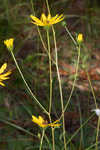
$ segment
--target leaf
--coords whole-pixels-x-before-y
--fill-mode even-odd
[[[19,126],[5,120],[1,119],[0,120],[0,121],[9,125],[13,127],[26,133],[34,137],[39,138],[37,136],[25,129]]]

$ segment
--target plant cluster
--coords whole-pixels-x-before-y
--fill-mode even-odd
[[[34,101],[35,104],[37,104],[38,109],[41,109],[42,114],[32,114],[31,116],[31,120],[33,128],[37,128],[36,127],[40,128],[38,135],[32,132],[14,124],[12,122],[1,119],[0,121],[28,134],[38,139],[38,146],[34,145],[33,147],[29,147],[30,150],[32,149],[47,150],[51,149],[54,150],[71,150],[69,149],[75,150],[73,142],[73,138],[77,135],[79,134],[80,138],[79,144],[77,149],[82,150],[82,149],[87,150],[93,150],[95,147],[95,150],[99,150],[99,136],[100,114],[100,110],[97,104],[95,95],[87,67],[87,59],[84,61],[85,56],[81,56],[82,51],[85,47],[84,38],[85,40],[85,38],[82,33],[77,33],[74,37],[72,34],[69,30],[66,23],[64,14],[58,15],[58,14],[53,17],[52,17],[49,6],[48,1],[49,0],[46,0],[47,7],[48,11],[48,15],[46,16],[43,12],[41,15],[40,19],[34,15],[30,15],[30,23],[32,23],[32,25],[37,27],[39,35],[40,38],[45,51],[48,57],[49,79],[49,98],[48,107],[45,107],[39,100],[34,92],[33,92],[28,84],[17,60],[14,53],[14,43],[15,39],[13,38],[6,39],[4,40],[4,44],[7,48],[11,55],[22,80],[25,85],[27,90],[31,96]],[[91,110],[94,112],[88,119],[83,122],[83,120],[81,116],[81,110],[80,113],[80,127],[71,135],[68,134],[65,125],[66,119],[65,115],[69,107],[73,94],[74,93],[76,84],[79,78],[80,61],[84,62],[83,67],[86,73],[89,83],[90,87],[93,97],[95,105],[95,109]],[[55,28],[55,24],[56,24],[60,22],[62,26],[65,30],[72,42],[76,51],[74,52],[77,54],[77,58],[75,61],[75,72],[73,78],[71,91],[66,102],[64,99],[62,83],[62,80],[59,67],[59,63],[57,41]],[[83,143],[83,136],[84,127],[91,119],[96,113],[98,120],[96,131],[96,137],[94,143],[90,143],[89,147],[85,147]],[[54,79],[53,72],[53,66],[55,67],[58,85],[58,91],[60,99],[59,100],[60,109],[59,114],[56,119],[55,117],[54,121],[52,120],[53,100],[53,77]],[[7,63],[5,63],[1,66],[0,71],[0,83],[1,87],[6,85],[2,82],[5,80],[10,78],[9,74],[13,74],[12,70],[7,71],[6,69],[7,67]],[[45,43],[41,34],[40,29],[39,27],[43,28],[43,29],[46,34],[47,41]],[[52,56],[51,45],[51,33],[52,35],[52,40],[54,44],[54,47],[53,52],[54,56]],[[49,118],[48,121],[41,115],[44,113]],[[57,144],[59,145],[61,146],[57,146]],[[80,135],[79,133],[80,130]]]

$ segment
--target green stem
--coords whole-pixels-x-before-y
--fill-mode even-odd
[[[52,68],[51,57],[50,44],[49,31],[49,29],[47,29],[47,35],[48,49],[49,63],[50,77],[50,97],[49,110],[49,118],[51,124],[51,116],[50,116],[52,105]],[[52,138],[53,146],[53,150],[55,150],[55,146],[54,135],[54,131],[52,127]]]
[[[44,48],[48,55],[48,51],[44,42],[39,28],[37,25],[38,34],[39,32],[40,39]]]
[[[88,71],[86,69],[86,72],[90,86],[94,100],[96,108],[97,110],[98,107],[96,101],[96,99],[93,87],[92,86],[92,85]]]
[[[42,148],[43,140],[45,132],[45,129],[43,129],[42,135],[40,143],[40,147],[39,150],[43,149]]]
[[[50,76],[50,98],[49,111],[49,115],[51,113],[52,101],[52,69],[51,58],[50,45],[49,32],[47,28],[47,35],[48,49],[49,60],[49,64]]]
[[[82,128],[86,125],[89,120],[92,119],[95,114],[96,113],[93,114],[81,125],[79,129],[75,130],[77,131],[75,132],[74,133],[71,137],[67,142],[67,146],[72,140],[78,133],[81,129]]]
[[[48,53],[47,49],[43,40],[39,27],[37,25],[37,29],[39,34],[39,36],[43,46],[47,53]],[[31,1],[32,11],[35,17],[35,12],[33,2],[33,0],[29,0]]]
[[[68,106],[72,96],[75,86],[78,74],[79,63],[80,57],[80,46],[79,44],[78,51],[78,57],[76,67],[75,79],[74,80],[71,92],[67,102],[65,106],[63,114],[65,112]],[[60,119],[62,116],[61,114],[61,116]]]
[[[96,143],[94,144],[93,144],[84,150],[92,150],[95,145],[96,147]],[[99,140],[97,144],[100,144]]]
[[[70,32],[66,26],[65,25],[65,29],[68,34],[72,40],[76,47],[77,47],[77,43]]]
[[[55,31],[52,25],[53,37],[54,37],[55,51],[55,59],[56,65],[55,63],[56,67],[57,73],[59,85],[60,94],[61,104],[62,112],[63,126],[63,130],[64,142],[64,146],[65,150],[68,149],[66,147],[66,143],[65,130],[65,125],[64,112],[64,108],[63,99],[62,88],[60,75],[58,65],[58,60],[57,47],[56,40]]]
[[[81,128],[80,139],[80,144],[79,149],[84,148],[84,142],[83,135],[84,131],[83,133],[83,128]],[[78,101],[79,112],[80,116],[80,125],[82,125],[83,120],[82,119],[82,115],[80,106],[80,102]]]
[[[26,86],[31,95],[37,103],[46,114],[49,115],[49,114],[46,110],[40,103],[32,92],[26,81],[20,68],[19,67],[19,66],[13,53],[13,51],[11,51],[11,54],[13,58],[17,68]]]
[[[80,44],[78,47],[77,43],[71,34],[66,26],[65,27],[66,31],[72,40],[76,47],[78,51],[78,57],[76,66],[76,70],[74,82],[72,88],[70,95],[64,109],[64,112],[63,113],[65,112],[68,106],[72,96],[75,86],[78,74],[79,63],[80,57]],[[64,114],[62,114],[60,118],[61,119],[63,115]]]
[[[37,136],[25,129],[17,125],[12,123],[12,122],[7,121],[0,118],[0,122],[2,122],[17,129],[18,130],[28,134],[28,135],[32,136],[36,138],[38,138],[38,136]]]
[[[49,14],[50,14],[50,10],[48,0],[46,0],[46,3]]]
[[[55,150],[55,139],[54,132],[55,128],[52,128],[52,136],[53,146],[53,150]]]
[[[55,150],[55,145],[54,132],[54,128],[51,127],[52,131],[52,144],[53,150]],[[49,118],[51,124],[52,122],[51,117],[49,112]]]
[[[98,138],[99,132],[100,120],[100,115],[98,118],[97,130],[96,139],[96,150],[98,150]]]
[[[45,135],[47,134],[44,135],[46,142],[47,140],[48,146],[49,144],[49,149],[52,149],[52,145],[49,140],[48,138],[49,137]]]
[[[30,0],[32,8],[32,11],[34,14],[35,15],[34,7],[33,2],[33,0]]]
[[[3,3],[5,8],[5,12],[8,20],[8,23],[10,23],[10,19],[9,8],[9,1],[8,0],[4,0]]]
[[[63,110],[64,112],[63,100],[62,89],[60,75],[58,65],[58,59],[57,52],[56,39],[54,28],[52,27],[53,34],[55,46],[55,51],[56,59],[55,57],[56,61],[55,63],[56,67],[57,73],[59,85],[60,95],[61,99],[61,103],[63,118],[63,128],[64,142],[64,146],[65,150],[66,150],[66,143],[65,130],[65,124],[64,115]],[[48,2],[48,0],[46,0],[46,2],[49,14],[50,14],[50,10]]]

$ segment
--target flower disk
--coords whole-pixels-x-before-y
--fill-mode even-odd
[[[47,18],[44,13],[40,16],[42,17],[39,19],[36,17],[32,15],[30,15],[31,19],[32,19],[31,23],[36,24],[38,26],[50,26],[59,22],[63,20],[64,18],[63,14],[62,13],[59,17],[58,13],[57,15],[53,17],[52,18],[50,14],[48,14]]]
[[[0,71],[0,84],[1,86],[5,86],[5,84],[1,82],[4,80],[6,80],[10,78],[8,77],[11,73],[11,71],[9,71],[5,73],[4,72],[7,67],[7,63],[5,63],[1,66]]]

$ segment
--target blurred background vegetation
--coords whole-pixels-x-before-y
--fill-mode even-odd
[[[6,87],[0,87],[0,150],[28,150],[39,149],[39,131],[37,126],[32,123],[31,118],[32,114],[37,115],[41,114],[42,116],[46,117],[38,106],[34,101],[27,91],[25,86],[17,70],[12,58],[10,54],[7,50],[3,43],[4,40],[11,37],[15,39],[14,44],[14,53],[19,64],[29,85],[36,96],[43,105],[48,109],[49,95],[49,76],[48,57],[44,49],[40,40],[36,26],[30,23],[30,14],[34,14],[33,7],[36,15],[39,18],[42,12],[47,13],[46,1],[42,0],[0,0],[0,57],[1,55],[0,63],[1,66],[4,62],[8,62],[8,68],[12,69],[12,74],[10,80],[6,80]],[[76,87],[70,102],[68,109],[65,113],[66,130],[68,133],[67,138],[69,139],[74,132],[80,127],[80,117],[81,115],[82,121],[86,120],[91,114],[91,110],[95,107],[93,99],[86,74],[84,70],[83,64],[86,64],[89,72],[92,84],[96,94],[97,102],[100,105],[100,46],[100,1],[98,0],[49,0],[49,4],[51,11],[52,16],[63,13],[65,16],[65,20],[68,28],[74,37],[76,37],[76,33],[82,33],[84,36],[84,40],[85,46],[82,47],[81,53],[80,72]],[[77,55],[75,48],[73,44],[61,23],[55,25],[59,60],[59,67],[62,79],[63,92],[64,98],[64,104],[69,96],[71,90],[75,68],[75,66]],[[97,118],[95,117],[83,128],[84,134],[82,141],[82,148],[84,149],[96,140],[95,139]],[[60,114],[61,110],[59,102],[60,100],[58,84],[56,73],[55,65],[52,65],[53,71],[53,98],[52,119],[55,120]],[[71,142],[71,150],[79,150],[80,143],[79,132]],[[62,136],[59,129],[57,129],[55,135],[56,133],[56,149],[59,150],[62,148]],[[53,54],[54,44],[52,40],[52,34],[50,36],[51,40],[51,44],[52,58]],[[46,40],[46,36],[43,29],[40,28],[44,40]],[[51,135],[48,128],[47,135],[49,139]],[[45,142],[44,144],[44,150],[48,150]],[[60,143],[57,143],[58,139],[60,140]]]

